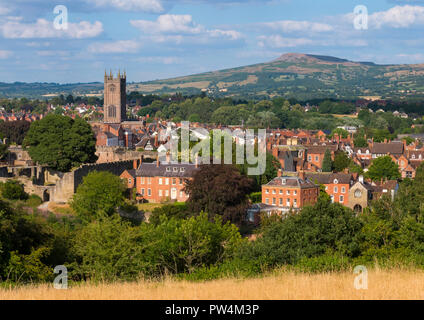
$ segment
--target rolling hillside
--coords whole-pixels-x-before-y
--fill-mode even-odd
[[[128,84],[128,91],[140,91],[144,93],[165,93],[182,92],[188,94],[197,94],[201,92],[219,96],[231,96],[252,97],[281,95],[289,98],[294,96],[298,99],[325,98],[355,98],[360,97],[385,98],[424,97],[424,64],[408,65],[378,65],[371,62],[354,62],[334,57],[303,54],[288,53],[271,62],[171,79]],[[19,83],[10,84],[0,83],[0,96],[12,97],[17,96],[41,96],[47,94],[64,93],[83,94],[101,92],[103,83],[81,84],[70,84],[64,85],[40,83],[33,84]]]
[[[419,96],[424,97],[424,64],[414,65],[377,65],[371,62],[354,62],[334,57],[289,53],[271,62],[178,78],[159,81],[155,81],[134,85],[133,89],[150,92],[172,92],[176,91],[195,92],[205,91],[211,93],[222,95],[261,96],[283,95],[287,97],[309,98],[332,97],[336,98],[365,97],[380,97],[391,98],[413,96]]]

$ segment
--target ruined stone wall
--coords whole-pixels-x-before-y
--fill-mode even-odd
[[[133,165],[132,159],[127,161],[113,162],[97,164],[86,164],[81,166],[74,171],[64,174],[62,178],[57,183],[50,191],[50,200],[54,202],[62,203],[66,203],[70,200],[80,184],[82,183],[84,177],[91,172],[96,171],[106,171],[116,175],[121,175],[123,171],[127,170],[132,169]]]

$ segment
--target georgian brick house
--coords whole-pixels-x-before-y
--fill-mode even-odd
[[[277,177],[272,180],[268,184],[262,185],[262,203],[278,207],[288,211],[291,209],[299,209],[307,205],[316,203],[319,195],[319,186],[315,184],[311,181],[305,178],[304,172],[300,172],[300,177]]]
[[[188,196],[183,190],[188,180],[192,179],[198,168],[198,164],[185,164],[169,162],[160,162],[159,159],[153,163],[142,163],[138,165],[137,161],[134,162],[134,166],[138,166],[136,169],[124,171],[120,177],[126,180],[128,188],[131,189],[136,188],[137,192],[137,199],[155,203],[159,203],[163,201],[171,201],[184,202],[188,200]]]

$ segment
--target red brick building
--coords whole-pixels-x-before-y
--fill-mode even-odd
[[[262,186],[262,203],[275,206],[286,209],[287,211],[291,209],[299,209],[306,205],[316,203],[319,195],[319,186],[304,177],[304,173],[300,172],[300,177],[279,177],[275,178],[267,184]]]
[[[124,171],[121,175],[121,179],[126,179],[128,188],[131,189],[136,188],[137,192],[137,199],[155,203],[159,203],[165,201],[171,201],[184,202],[188,200],[188,196],[183,190],[188,180],[192,179],[195,173],[198,169],[198,165],[192,164],[184,164],[168,162],[161,162],[158,160],[153,163],[141,163],[136,169]],[[138,164],[136,160],[134,165]]]
[[[326,188],[326,192],[331,196],[332,202],[336,202],[347,206],[349,202],[349,195],[350,187],[353,185],[354,181],[352,174],[344,173],[307,173],[306,176],[308,179],[317,184],[324,185]]]

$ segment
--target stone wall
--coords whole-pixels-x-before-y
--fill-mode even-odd
[[[133,168],[133,163],[132,159],[127,161],[111,162],[107,163],[93,164],[88,164],[80,166],[79,168],[71,172],[63,174],[63,176],[50,191],[50,200],[54,202],[62,203],[66,203],[70,200],[80,184],[82,183],[84,177],[93,171],[106,171],[119,176],[121,175],[123,171],[128,170]]]

